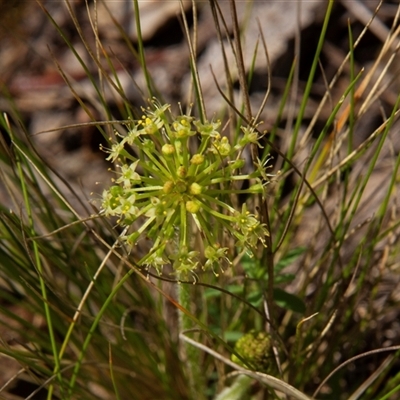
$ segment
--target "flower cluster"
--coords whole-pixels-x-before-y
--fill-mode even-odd
[[[231,357],[232,361],[246,368],[250,367],[255,370],[261,372],[272,374],[276,371],[276,364],[273,352],[272,343],[271,339],[268,333],[261,331],[252,330],[240,338],[236,343],[234,349],[241,357],[245,362],[245,363],[234,354]]]
[[[123,241],[129,246],[135,246],[141,238],[148,237],[153,247],[141,261],[142,266],[155,268],[159,273],[164,265],[171,264],[175,272],[180,278],[193,273],[200,265],[204,270],[211,269],[215,273],[215,268],[229,263],[228,249],[220,244],[227,232],[236,239],[236,244],[241,250],[252,251],[258,243],[263,241],[268,232],[257,216],[249,212],[245,203],[239,211],[233,206],[232,199],[240,194],[263,193],[262,177],[258,169],[249,174],[239,173],[245,162],[241,157],[244,147],[256,139],[247,132],[234,147],[227,137],[220,135],[220,121],[202,122],[189,115],[172,116],[169,105],[160,105],[154,102],[153,107],[145,110],[142,118],[128,126],[126,134],[116,133],[117,141],[108,149],[102,149],[110,155],[106,158],[116,164],[116,176],[111,187],[103,191],[101,212],[108,217],[116,217],[119,225],[127,228]],[[194,251],[194,233],[196,229],[199,234]],[[250,182],[246,189],[239,188],[244,181]]]

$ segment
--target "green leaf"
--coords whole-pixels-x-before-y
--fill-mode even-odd
[[[259,290],[255,290],[248,296],[248,300],[253,306],[257,307],[261,305],[263,297],[262,294],[263,293]]]
[[[274,292],[274,299],[277,305],[283,308],[303,314],[305,313],[305,304],[300,298],[281,289],[275,287]]]

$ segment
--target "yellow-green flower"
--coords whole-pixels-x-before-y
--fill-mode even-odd
[[[270,334],[266,333],[268,332],[252,330],[240,338],[235,345],[234,350],[240,355],[241,359],[234,354],[231,357],[232,361],[246,368],[253,369],[257,371],[272,374],[277,371]]]
[[[181,279],[190,274],[196,275],[198,267],[212,270],[217,276],[216,268],[231,264],[228,255],[228,248],[220,246],[227,232],[243,250],[253,251],[258,243],[263,243],[268,230],[255,214],[249,212],[245,204],[241,210],[235,210],[232,198],[238,195],[265,194],[260,171],[256,170],[250,174],[241,174],[240,170],[245,164],[240,157],[244,146],[231,144],[229,138],[219,132],[220,122],[202,122],[189,115],[174,116],[170,111],[170,106],[154,102],[153,107],[145,110],[141,119],[132,122],[124,136],[120,131],[116,136],[120,141],[111,145],[107,159],[118,163],[116,172],[118,176],[111,187],[103,192],[101,211],[106,216],[117,217],[117,223],[127,230],[121,239],[130,247],[134,247],[144,236],[151,240],[151,249],[140,263],[146,268],[154,268],[160,273],[164,264],[171,264],[174,271]],[[244,131],[249,136],[243,141],[253,143],[254,137]],[[194,241],[196,229],[200,233],[196,247]],[[238,181],[248,181],[249,185],[236,185]],[[248,189],[236,189],[241,186]]]

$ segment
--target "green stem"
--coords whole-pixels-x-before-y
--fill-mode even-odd
[[[186,365],[188,374],[191,397],[189,398],[202,400],[205,386],[203,380],[200,368],[200,358],[201,354],[199,350],[193,346],[188,345],[186,342],[182,342],[181,353],[184,360],[184,365]],[[193,325],[190,317],[191,303],[190,286],[179,283],[178,286],[178,298],[179,302],[188,312],[188,314],[181,311],[179,313],[179,330],[181,334],[193,328]],[[190,240],[189,235],[191,228],[190,221],[187,217],[185,205],[182,202],[181,206],[180,227],[180,249],[187,247]],[[179,282],[187,277],[178,276]]]
[[[193,346],[190,346],[187,342],[182,342],[182,346],[181,350],[184,363],[187,367],[187,371],[189,380],[190,394],[190,399],[205,400],[204,393],[205,386],[204,379],[204,375],[201,370],[201,354],[200,350]],[[191,298],[190,293],[190,285],[178,284],[178,296],[180,305],[190,311]],[[193,328],[191,319],[184,313],[180,311],[179,318],[180,331],[181,333]]]

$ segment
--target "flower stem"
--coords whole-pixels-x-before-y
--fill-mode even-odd
[[[204,400],[205,398],[204,394],[205,384],[203,380],[204,377],[201,372],[201,355],[200,350],[193,346],[192,346],[185,342],[181,342],[181,356],[183,359],[183,364],[187,366],[187,370],[190,393],[190,398],[200,400]],[[178,293],[179,303],[190,313],[191,298],[190,293],[190,287],[181,283],[178,286]],[[190,317],[186,313],[181,311],[179,317],[180,332],[184,332],[193,328]]]

